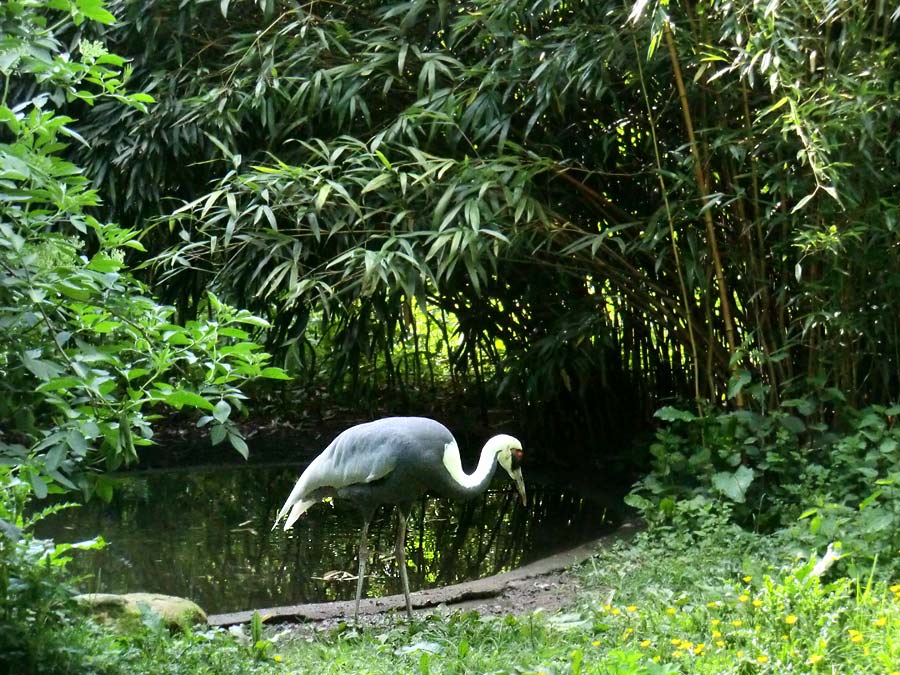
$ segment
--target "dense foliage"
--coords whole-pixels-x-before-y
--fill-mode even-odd
[[[89,469],[114,469],[137,459],[136,448],[151,444],[152,422],[163,408],[205,410],[215,443],[226,439],[245,456],[248,451],[231,413],[244,405],[240,386],[255,377],[285,377],[279,369],[265,367],[269,357],[249,339],[248,328],[266,327],[266,322],[245,311],[234,310],[207,293],[202,304],[207,317],[179,326],[172,307],[159,304],[127,268],[125,250],[144,250],[134,229],[108,224],[94,216],[102,202],[81,169],[64,157],[69,142],[86,143],[73,127],[76,121],[58,111],[66,103],[94,104],[107,100],[145,115],[152,97],[141,93],[126,94],[123,86],[130,70],[121,57],[110,54],[102,44],[81,39],[70,52],[55,33],[67,20],[111,22],[113,18],[99,3],[27,2],[2,5],[0,19],[3,28],[2,61],[6,84],[0,104],[0,190],[0,395],[0,458],[42,498],[53,488],[89,488]],[[108,484],[99,483],[100,494],[108,494]]]
[[[820,549],[835,541],[843,550],[842,568],[857,576],[866,575],[875,565],[880,575],[900,574],[900,430],[895,421],[900,407],[874,406],[858,411],[841,407],[843,418],[829,426],[816,417],[822,402],[812,398],[789,401],[766,416],[749,411],[695,413],[664,407],[656,415],[667,422],[651,445],[651,468],[627,500],[652,522],[667,523],[690,530],[693,523],[706,521],[711,512],[725,513],[742,526],[764,532],[780,531],[796,545]]]
[[[883,4],[785,0],[781,4],[484,0],[463,5],[436,0],[368,0],[359,4],[150,0],[21,0],[0,5],[0,658],[27,672],[267,672],[284,660],[317,673],[354,664],[375,670],[665,673],[896,672],[900,530],[900,408],[900,263],[897,196],[900,185],[900,11]],[[123,637],[85,621],[73,610],[65,563],[72,546],[35,539],[28,498],[74,488],[110,494],[98,472],[133,462],[161,413],[191,409],[213,438],[247,453],[234,415],[244,408],[242,388],[255,377],[286,378],[257,343],[264,342],[307,388],[324,369],[334,389],[349,388],[357,405],[376,403],[382,391],[434,386],[436,364],[462,392],[472,383],[538,411],[527,419],[557,433],[557,453],[575,436],[597,439],[643,423],[662,402],[648,473],[629,500],[649,520],[651,537],[603,562],[586,583],[616,586],[622,602],[595,594],[572,616],[491,621],[469,614],[375,634],[344,632],[280,649],[254,624],[248,646],[217,632],[170,637],[149,616],[143,634]],[[808,555],[828,544],[843,556],[830,573]],[[764,540],[733,524],[777,533]]]
[[[202,300],[206,286],[268,317],[275,326],[269,345],[300,360],[323,335],[333,349],[330,370],[353,373],[365,361],[380,360],[394,386],[411,383],[390,356],[389,344],[410,339],[409,317],[415,308],[455,314],[464,343],[451,354],[455,367],[477,375],[483,362],[500,364],[494,384],[587,426],[606,420],[642,419],[662,396],[683,395],[768,409],[812,378],[843,391],[853,405],[897,398],[897,297],[898,14],[885,4],[817,2],[676,4],[491,0],[466,7],[424,0],[341,5],[231,2],[224,17],[212,4],[148,0],[111,4],[122,20],[108,36],[134,62],[133,80],[160,101],[150,117],[118,107],[97,106],[80,130],[92,144],[85,163],[123,221],[170,214],[146,240],[163,253],[158,268],[164,294],[177,287],[185,307]],[[331,330],[309,331],[310,317],[320,318]]]

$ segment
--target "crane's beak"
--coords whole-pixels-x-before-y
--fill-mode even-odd
[[[516,468],[509,473],[515,482],[517,490],[521,499],[523,506],[527,506],[527,498],[525,488],[524,479],[520,468]]]

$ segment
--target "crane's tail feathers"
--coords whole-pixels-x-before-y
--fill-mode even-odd
[[[290,512],[284,525],[284,530],[289,529],[311,506],[315,504],[318,500],[307,499],[309,500],[302,500],[293,505],[293,507]]]

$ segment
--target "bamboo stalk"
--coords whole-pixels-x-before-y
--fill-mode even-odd
[[[672,66],[693,160],[693,165],[697,189],[704,204],[708,197],[708,183],[703,167],[699,148],[694,131],[692,118],[677,51],[670,25],[666,21],[663,25],[663,31]],[[733,374],[738,370],[736,333],[732,317],[731,307],[715,231],[715,227],[710,209],[706,209],[703,213],[710,253],[713,263],[716,282],[718,290],[731,370]],[[735,399],[736,405],[741,409],[744,405],[743,394],[739,391]]]
[[[646,108],[657,168],[657,177],[663,199],[668,225],[671,245],[675,263],[675,268],[681,294],[685,320],[692,356],[694,390],[695,400],[700,401],[700,381],[699,360],[692,319],[692,309],[683,272],[680,253],[676,238],[673,218],[668,198],[666,186],[662,173],[662,165],[656,131],[656,126],[648,96],[643,70],[639,57],[636,61]],[[637,55],[638,51],[636,40],[632,33],[632,40]]]

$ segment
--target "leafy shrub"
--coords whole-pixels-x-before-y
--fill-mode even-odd
[[[203,318],[179,326],[174,321],[174,307],[159,304],[130,272],[125,253],[144,250],[135,230],[101,222],[93,216],[101,200],[85,175],[64,156],[68,141],[85,142],[71,127],[73,120],[56,109],[67,98],[91,105],[102,98],[146,112],[150,95],[124,93],[129,70],[123,59],[107,52],[101,43],[81,40],[71,52],[57,36],[71,22],[114,20],[100,3],[67,2],[47,3],[28,0],[0,5],[0,24],[5,28],[3,74],[11,73],[24,100],[8,101],[8,86],[0,99],[0,173],[6,198],[0,202],[0,416],[0,460],[17,465],[19,477],[28,481],[39,498],[53,489],[88,488],[84,473],[101,465],[113,469],[136,458],[136,448],[150,443],[152,422],[161,406],[205,411],[214,443],[226,440],[245,456],[248,450],[233,419],[244,398],[240,387],[256,377],[285,378],[280,369],[267,367],[268,356],[251,339],[250,331],[266,328],[267,323],[245,311],[235,310],[207,294]],[[61,9],[63,18],[50,20]]]
[[[65,574],[65,567],[73,550],[95,548],[103,545],[102,539],[97,539],[74,544],[59,544],[33,537],[33,527],[41,519],[69,505],[57,505],[27,517],[25,510],[31,491],[30,485],[13,477],[9,469],[0,468],[0,672],[31,673],[77,673],[82,671],[81,662],[87,660],[95,648],[90,646],[93,631],[89,625],[76,630],[75,607],[72,600],[74,592]]]
[[[900,545],[900,428],[894,423],[900,407],[872,406],[859,411],[843,407],[829,425],[823,423],[823,400],[799,399],[785,402],[780,408],[766,414],[744,410],[699,414],[667,407],[656,413],[666,424],[659,430],[651,447],[651,472],[637,484],[629,500],[651,523],[668,524],[685,511],[677,504],[691,504],[695,510],[722,511],[740,525],[767,532],[790,526],[793,538],[808,548],[820,548],[833,541],[842,541],[846,558],[854,575],[866,569],[877,555],[883,560],[879,568],[885,572],[898,564],[895,553]]]

